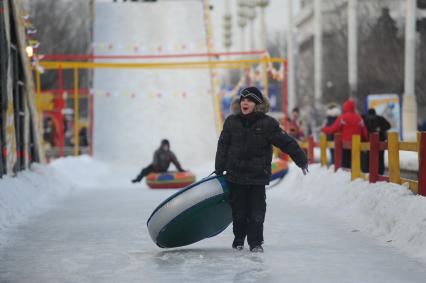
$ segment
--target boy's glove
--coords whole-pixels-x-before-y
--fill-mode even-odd
[[[304,175],[307,175],[308,171],[309,172],[307,163],[306,166],[302,168],[301,168]]]

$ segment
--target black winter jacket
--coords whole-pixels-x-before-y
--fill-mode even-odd
[[[183,170],[174,153],[170,150],[164,150],[160,148],[155,151],[152,165],[156,173],[157,172],[167,172],[168,169],[170,165],[170,163],[173,163],[178,170],[179,171],[181,172],[185,170]]]
[[[218,143],[215,166],[216,172],[221,172],[226,171],[226,179],[231,182],[244,185],[265,185],[269,184],[271,175],[272,145],[276,146],[289,155],[299,167],[304,168],[307,164],[307,158],[304,152],[299,146],[297,142],[280,128],[276,120],[262,112],[254,112],[245,116],[242,113],[230,115],[225,121]]]
[[[378,132],[380,141],[384,141],[388,138],[386,134],[387,132],[391,127],[390,123],[382,116],[378,115],[366,115],[364,118],[364,122],[369,134],[376,132]]]

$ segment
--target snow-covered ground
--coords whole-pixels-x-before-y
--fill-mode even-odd
[[[363,181],[350,182],[349,174],[312,166],[309,175],[303,176],[298,168],[292,167],[282,183],[268,191],[267,200],[268,205],[265,226],[265,254],[252,254],[246,250],[240,253],[231,250],[232,232],[229,228],[216,237],[182,248],[166,250],[158,248],[150,239],[145,223],[152,210],[174,190],[149,190],[145,184],[132,185],[129,181],[139,169],[100,163],[87,157],[60,159],[48,166],[36,166],[32,171],[22,173],[17,178],[0,179],[0,214],[1,218],[0,281],[11,282],[168,282],[172,281],[193,282],[311,282],[424,282],[426,275],[426,198],[414,195],[402,186],[384,183],[370,184]],[[194,171],[200,179],[212,172],[212,163],[208,163]]]

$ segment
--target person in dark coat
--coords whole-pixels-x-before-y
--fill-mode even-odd
[[[362,140],[368,140],[368,133],[363,120],[361,116],[356,112],[355,107],[355,102],[350,99],[345,101],[343,105],[343,114],[339,116],[331,126],[326,127],[322,128],[322,132],[326,134],[342,133],[342,140],[350,142],[353,135],[360,135]],[[342,166],[345,168],[351,168],[351,149],[343,149],[342,154]]]
[[[151,164],[144,168],[142,170],[135,179],[132,180],[132,183],[140,182],[145,176],[153,172],[158,173],[168,172],[167,171],[172,162],[180,173],[185,171],[181,166],[174,153],[170,149],[170,145],[169,140],[165,139],[161,141],[160,148],[155,151],[153,160],[152,164]]]
[[[426,131],[426,121],[425,119],[421,125],[419,125],[418,130],[419,131]]]
[[[240,92],[239,103],[230,116],[226,119],[218,141],[215,163],[215,173],[220,176],[226,171],[225,179],[230,183],[230,201],[232,209],[234,239],[232,247],[238,250],[242,250],[246,236],[251,252],[263,252],[263,226],[266,209],[266,203],[265,186],[269,183],[271,176],[272,146],[275,145],[290,156],[306,175],[308,163],[307,157],[296,141],[281,129],[278,122],[266,114],[269,110],[269,102],[256,87],[247,87]]]
[[[339,115],[341,115],[341,111],[339,106],[337,104],[333,103],[329,105],[326,111],[326,116],[325,127],[331,126],[336,120]],[[334,164],[334,149],[332,148],[330,148],[331,164]],[[327,134],[326,137],[327,137],[327,141],[334,141],[334,134]]]
[[[368,110],[367,114],[364,118],[364,122],[369,134],[373,133],[378,132],[380,141],[387,141],[387,132],[391,127],[390,123],[383,116],[377,115],[375,109],[372,108]],[[379,175],[383,175],[385,170],[384,159],[384,150],[379,151]],[[365,172],[369,172],[369,155],[365,154],[363,159],[364,163],[363,170]]]

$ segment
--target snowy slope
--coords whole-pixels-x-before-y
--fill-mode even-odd
[[[174,151],[185,169],[213,158],[217,140],[213,107],[213,98],[210,92],[210,78],[208,69],[175,69],[171,70],[143,69],[122,70],[114,69],[99,69],[94,72],[95,105],[94,114],[94,156],[99,159],[141,166],[150,162],[154,151],[159,145],[161,139],[168,138]],[[96,55],[117,55],[164,54],[188,52],[207,52],[205,45],[205,35],[202,5],[201,1],[189,0],[191,1],[168,1],[152,3],[97,3],[95,9],[95,27],[94,38]],[[177,51],[174,46],[188,46],[185,50]],[[168,62],[180,61],[175,59],[153,61]],[[119,61],[113,62],[148,62],[146,61]],[[190,60],[206,60],[206,58],[194,58]],[[131,50],[137,45],[138,53]],[[103,94],[98,96],[97,91]],[[161,52],[157,49],[161,47]]]

